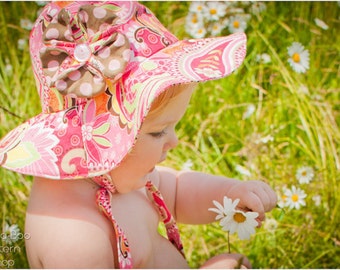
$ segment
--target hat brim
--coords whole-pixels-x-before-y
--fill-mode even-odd
[[[112,112],[106,112],[99,115],[94,114],[96,103],[93,99],[89,99],[86,105],[73,107],[67,110],[46,114],[39,114],[13,130],[0,141],[0,165],[8,169],[24,174],[44,177],[52,179],[71,179],[97,176],[107,173],[116,167],[131,150],[143,120],[156,97],[172,85],[213,80],[228,76],[241,65],[245,57],[246,51],[246,35],[241,32],[224,37],[201,39],[182,40],[170,45],[145,59],[133,59],[140,63],[118,82],[121,86],[112,98]],[[124,89],[133,89],[134,94],[139,98],[124,96]]]

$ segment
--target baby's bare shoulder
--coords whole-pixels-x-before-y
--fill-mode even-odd
[[[59,218],[48,216],[33,215],[28,213],[26,221],[26,233],[30,234],[30,239],[26,243],[31,267],[48,268],[113,268],[113,253],[110,238],[103,228],[87,220],[68,218]]]
[[[114,254],[112,249],[113,237],[112,225],[110,223],[99,210],[95,203],[95,190],[81,186],[77,186],[74,191],[68,193],[66,187],[54,186],[46,181],[47,185],[37,183],[33,186],[26,217],[26,223],[25,232],[30,235],[30,239],[26,241],[27,253],[31,268],[114,268]],[[80,191],[78,196],[75,191]],[[68,190],[73,188],[67,186]]]

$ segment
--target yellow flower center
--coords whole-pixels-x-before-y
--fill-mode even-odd
[[[293,202],[297,202],[299,198],[300,197],[296,194],[293,194],[292,196],[292,200]]]
[[[239,21],[234,21],[233,24],[234,28],[239,28],[240,24]]]
[[[217,14],[217,10],[215,9],[210,9],[210,14],[213,15]]]
[[[195,23],[194,24],[198,22],[197,16],[193,16],[191,21],[193,22],[191,23]]]
[[[246,219],[246,218],[242,213],[238,213],[238,212],[234,214],[233,218],[236,222],[241,223],[243,223]]]
[[[292,56],[293,61],[297,63],[301,62],[300,61],[300,55],[298,53],[294,53]]]
[[[307,172],[305,171],[304,171],[300,174],[303,176],[307,176]]]

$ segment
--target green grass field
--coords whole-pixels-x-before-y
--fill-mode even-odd
[[[303,205],[298,209],[285,206],[281,209],[274,209],[267,217],[267,222],[248,240],[240,240],[234,235],[230,235],[231,251],[243,253],[249,257],[254,268],[340,268],[340,262],[340,186],[340,85],[339,81],[340,47],[340,5],[336,2],[265,2],[266,9],[256,15],[250,14],[247,22],[248,50],[244,65],[229,77],[218,81],[201,84],[194,95],[184,118],[178,125],[178,133],[181,143],[170,154],[165,164],[180,169],[189,162],[192,169],[242,179],[260,179],[270,184],[281,198],[285,190],[295,186],[306,194]],[[35,2],[0,2],[0,137],[25,120],[41,112],[31,68],[27,41],[30,31],[24,28],[20,19],[35,20],[39,5]],[[15,174],[0,167],[0,223],[2,227],[0,257],[0,268],[28,268],[24,245],[24,235],[11,243],[4,241],[7,225],[17,225],[23,234],[25,213],[32,177]],[[191,267],[196,268],[209,257],[228,251],[227,233],[222,231],[218,223],[208,225],[180,225],[187,258]],[[171,31],[180,38],[190,38],[185,28],[190,2],[144,2]],[[309,53],[309,68],[303,73],[296,73],[288,61],[288,48],[294,42],[300,42]],[[296,174],[304,165],[313,170],[313,176],[310,182],[301,184]],[[270,62],[258,61],[258,55],[268,54]],[[248,2],[235,2],[246,11],[250,10]],[[328,27],[317,26],[315,18],[322,20]],[[222,33],[229,34],[227,27]]]

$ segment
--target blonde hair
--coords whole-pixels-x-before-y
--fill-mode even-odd
[[[147,116],[150,117],[154,117],[158,115],[169,102],[169,101],[177,96],[185,90],[195,88],[197,85],[197,83],[189,83],[185,84],[179,84],[171,86],[161,93],[153,102]]]

